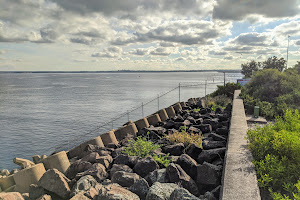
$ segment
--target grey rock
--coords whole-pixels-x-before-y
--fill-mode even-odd
[[[40,197],[35,200],[52,200],[52,197],[49,195],[45,194]]]
[[[150,187],[151,186],[156,182],[165,183],[167,182],[166,177],[166,168],[162,169],[158,169],[154,171],[149,173],[145,178],[145,179],[148,183]]]
[[[173,183],[163,183],[155,182],[150,188],[147,194],[146,199],[147,200],[169,200],[172,193],[175,189],[179,188],[179,186]]]
[[[44,188],[35,184],[31,184],[29,188],[29,195],[30,199],[36,199],[40,197],[44,194],[45,194],[45,192]]]
[[[197,175],[197,167],[198,163],[192,158],[188,155],[186,154],[182,154],[178,159],[176,163],[180,165],[185,172],[191,177],[196,177]]]
[[[229,131],[227,127],[223,127],[221,128],[217,128],[216,131],[217,134],[225,136],[228,136]]]
[[[195,160],[197,160],[197,159],[199,155],[202,151],[203,149],[197,145],[196,144],[192,144],[187,148],[186,152],[189,156]]]
[[[155,161],[151,156],[148,156],[148,157],[141,159],[140,158],[136,164],[133,169],[134,171],[135,172],[142,177],[144,177],[151,172],[159,168],[158,164]]]
[[[118,171],[116,172],[115,172],[111,179],[112,183],[117,183],[123,187],[129,187],[134,184],[134,183],[140,179],[140,177],[139,175],[135,173],[131,173],[122,171]]]
[[[169,145],[165,146],[162,148],[165,153],[169,153],[170,155],[179,156],[183,153],[184,148],[184,144],[182,143],[177,143],[179,144]]]
[[[122,164],[127,165],[132,168],[133,168],[136,163],[137,163],[138,159],[138,157],[136,156],[131,156],[123,154],[119,155],[115,158],[114,163],[115,164]]]
[[[110,165],[113,161],[113,158],[109,155],[105,155],[107,156],[100,156],[96,161],[96,162],[101,164],[107,168],[105,169],[108,169]]]
[[[214,149],[219,148],[226,147],[226,141],[215,141],[203,140],[203,141],[202,145],[204,150]]]
[[[213,140],[218,141],[226,141],[227,139],[223,136],[219,135],[215,133],[211,133],[207,136],[213,138]]]
[[[199,125],[195,125],[193,126],[201,130],[202,133],[209,133],[213,130],[211,125],[209,124],[201,124]]]
[[[168,165],[168,167],[166,168],[167,176],[167,180],[168,178],[169,182],[176,183],[180,184],[182,187],[186,189],[193,194],[197,196],[199,193],[198,187],[194,180],[182,169],[180,165],[172,163]]]
[[[201,200],[192,194],[187,190],[183,188],[177,188],[179,189],[175,189],[172,193],[170,197],[170,200]]]
[[[77,178],[81,178],[83,176],[89,175],[93,176],[96,180],[96,181],[100,182],[107,178],[108,177],[108,173],[107,173],[105,168],[102,164],[98,163],[94,163],[91,168],[86,171],[82,172],[84,173],[78,174]]]
[[[118,171],[121,171],[128,172],[132,173],[133,171],[129,166],[122,164],[113,164],[113,165],[110,171],[110,176],[111,178],[114,174],[115,173]]]
[[[97,152],[93,152],[85,156],[81,159],[82,162],[86,161],[87,162],[93,163],[97,162],[97,161],[100,157],[100,156]]]
[[[134,183],[134,184],[130,186],[129,190],[134,193],[138,195],[140,198],[142,200],[146,199],[146,196],[149,190],[149,186],[147,181],[143,178],[142,178],[138,180]]]
[[[205,185],[209,185],[215,187],[221,184],[221,182],[222,168],[206,162],[202,163],[204,164],[198,166],[197,169],[197,184]]]
[[[207,150],[203,150],[199,155],[197,159],[198,163],[201,164],[204,162],[206,162],[210,163],[214,160],[218,158],[222,158],[223,159],[225,155],[226,150],[225,146],[224,148],[219,148]]]
[[[114,184],[107,185],[102,187],[99,191],[99,194],[93,199],[98,200],[139,200],[141,199],[137,195],[126,189],[117,184],[114,183]]]
[[[48,169],[50,170],[46,171],[39,181],[37,185],[42,187],[47,190],[56,194],[60,197],[64,199],[69,198],[70,193],[70,189],[68,184],[70,181],[66,176],[56,169]]]
[[[81,177],[76,183],[73,187],[71,191],[71,195],[70,196],[72,197],[78,194],[79,193],[84,193],[88,192],[91,188],[95,187],[98,183],[91,175],[88,175]]]
[[[90,200],[90,198],[86,197],[83,193],[79,193],[77,194],[70,199],[71,200]]]
[[[76,161],[70,165],[70,166],[66,172],[66,176],[70,179],[71,179],[75,178],[76,174],[82,172],[83,172],[91,168],[92,166],[93,165],[89,162],[83,161],[85,162],[83,162],[79,160],[77,161]]]

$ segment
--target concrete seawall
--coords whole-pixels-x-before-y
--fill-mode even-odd
[[[238,96],[241,92],[240,90],[236,90],[234,94],[232,113],[230,129],[229,137],[227,147],[227,151],[225,157],[225,165],[223,175],[223,189],[221,192],[221,200],[232,200],[236,199],[251,200],[261,199],[259,190],[257,182],[256,173],[254,166],[251,161],[253,160],[252,154],[248,148],[248,143],[245,137],[247,136],[247,126],[244,108],[243,100]]]

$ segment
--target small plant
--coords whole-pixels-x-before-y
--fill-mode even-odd
[[[157,154],[153,155],[153,159],[157,162],[164,166],[165,167],[167,167],[171,161],[171,160],[168,159],[169,153],[164,156],[160,155],[155,155]]]
[[[138,156],[142,158],[149,156],[149,155],[161,146],[157,145],[150,141],[147,141],[145,137],[142,137],[140,136],[135,139],[137,140],[129,140],[129,142],[128,146],[124,149],[123,153],[125,153],[131,156]]]
[[[199,134],[189,133],[184,130],[179,131],[181,132],[175,132],[171,134],[168,134],[166,137],[170,142],[175,143],[184,143],[185,146],[188,146],[194,143],[195,144],[202,148],[202,136],[199,132]]]

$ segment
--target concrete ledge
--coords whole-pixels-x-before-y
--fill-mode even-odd
[[[248,143],[246,139],[247,133],[247,125],[243,102],[239,95],[241,91],[237,89],[234,94],[232,114],[230,130],[227,147],[227,151],[225,157],[225,162],[223,174],[221,197],[220,199],[225,200],[241,199],[246,200],[259,200],[261,199],[257,181],[255,168],[251,161],[253,160],[252,154],[248,148]]]

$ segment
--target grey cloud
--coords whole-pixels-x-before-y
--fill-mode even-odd
[[[299,40],[295,42],[296,45],[300,45],[300,40]]]
[[[173,43],[165,42],[161,42],[158,44],[162,47],[175,47],[175,44]]]
[[[138,49],[131,51],[130,54],[141,56],[143,56],[147,54],[148,53],[148,49]]]
[[[222,30],[222,29],[215,26],[211,23],[204,21],[193,21],[195,20],[188,21],[184,21],[178,20],[180,21],[171,22],[149,30],[146,33],[136,32],[134,34],[131,38],[122,38],[120,37],[110,42],[114,45],[126,45],[132,43],[139,42],[144,43],[142,42],[160,41],[165,42],[161,44],[172,43],[178,43],[186,45],[196,45],[194,44],[207,45],[212,44],[212,40],[226,34],[226,31]]]
[[[122,18],[126,18],[133,19],[138,15],[143,15],[147,13],[152,14],[155,12],[175,12],[178,14],[186,15],[189,14],[198,14],[206,13],[208,8],[204,6],[206,6],[203,1],[195,0],[140,0],[103,0],[88,0],[90,1],[82,0],[52,0],[64,9],[70,11],[82,14],[89,14],[95,12],[110,16],[114,15],[118,15]]]
[[[88,45],[95,45],[97,43],[95,39],[80,37],[76,38],[70,38],[70,42],[75,43],[83,44]]]
[[[227,52],[221,51],[209,51],[209,54],[213,55],[222,56],[227,55]]]
[[[152,55],[165,56],[169,56],[171,53],[172,52],[168,49],[160,47],[157,48],[149,53]]]
[[[248,1],[226,0],[217,0],[217,5],[214,6],[213,13],[213,18],[227,20],[240,20],[244,19],[249,15],[253,14],[257,14],[261,15],[265,17],[273,18],[284,17],[291,17],[299,14],[298,0],[252,0]]]
[[[3,54],[7,52],[4,50],[0,50],[0,54]]]
[[[233,52],[240,54],[251,54],[253,49],[254,49],[253,47],[245,46],[226,46],[228,47],[224,47],[223,50]]]
[[[110,47],[108,48],[107,48],[100,52],[92,54],[91,56],[94,57],[100,57],[113,58],[117,58],[121,56],[122,50],[121,48],[117,47]]]
[[[226,60],[233,60],[233,56],[227,56],[223,58]]]
[[[233,42],[240,45],[257,46],[262,46],[266,45],[266,40],[267,42],[268,38],[266,35],[264,35],[257,33],[242,33],[244,34],[240,34],[239,36],[232,40],[232,42]]]

